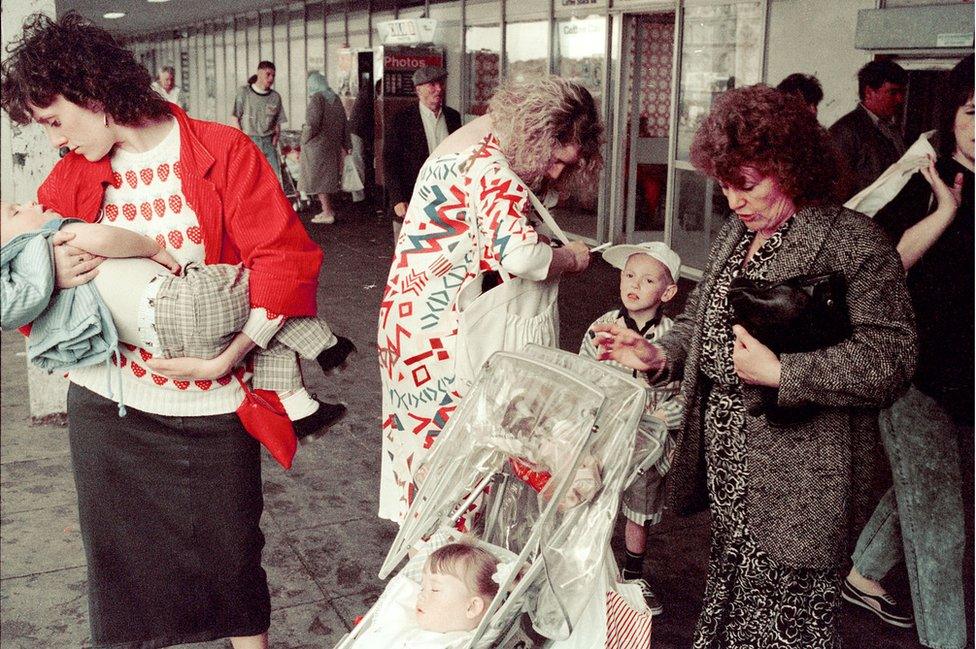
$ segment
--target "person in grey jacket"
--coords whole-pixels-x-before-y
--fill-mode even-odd
[[[338,97],[327,84],[325,77],[321,73],[312,71],[308,76],[308,91],[309,99],[306,122],[301,137],[301,171],[299,187],[304,193],[317,195],[323,211],[311,218],[312,223],[330,224],[335,222],[335,213],[329,195],[340,191],[344,156],[351,150],[351,140],[345,111]]]
[[[639,370],[683,376],[682,393],[687,405],[665,491],[670,505],[679,512],[691,511],[707,490],[713,534],[708,581],[694,648],[763,647],[830,648],[840,646],[835,616],[841,596],[836,568],[846,551],[850,521],[871,510],[867,489],[878,430],[878,412],[902,394],[915,369],[916,333],[901,262],[884,232],[865,216],[832,204],[836,168],[828,135],[800,99],[759,84],[729,91],[718,99],[694,138],[690,155],[695,166],[719,182],[736,217],[729,220],[714,240],[705,272],[670,334],[655,344],[614,325],[601,326],[603,355]],[[727,295],[731,280],[741,277],[768,282],[838,270],[846,279],[851,334],[843,342],[806,353],[777,355],[734,321]],[[795,423],[775,427],[763,412],[751,407],[761,402],[760,390],[774,389],[779,407],[809,406],[813,414]]]

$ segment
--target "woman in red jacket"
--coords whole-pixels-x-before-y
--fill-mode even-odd
[[[152,359],[153,332],[147,329],[145,348],[123,347],[115,360],[116,368],[94,367],[71,371],[68,399],[69,435],[87,563],[92,637],[95,646],[155,647],[229,637],[236,649],[266,647],[271,603],[260,554],[265,540],[258,525],[263,506],[258,443],[245,433],[235,413],[244,396],[238,382],[224,369],[196,359]],[[251,317],[232,345],[239,362],[255,344],[264,346],[287,316],[314,316],[317,278],[322,256],[291,209],[265,159],[246,136],[234,128],[193,119],[152,91],[150,74],[107,33],[72,13],[56,21],[41,15],[30,17],[0,71],[1,105],[16,123],[41,123],[55,147],[69,149],[39,189],[38,201],[59,213],[127,228],[156,239],[182,264],[240,263],[250,269]],[[55,261],[59,288],[91,281],[99,261],[66,244],[56,246]],[[129,415],[119,418],[112,395],[123,393]],[[167,308],[147,294],[140,309]]]

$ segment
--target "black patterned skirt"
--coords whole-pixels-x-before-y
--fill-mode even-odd
[[[737,388],[718,386],[710,392],[705,414],[707,481],[711,504],[713,538],[703,608],[696,630],[694,649],[722,649],[742,647],[753,649],[834,649],[840,646],[835,621],[839,601],[839,579],[834,570],[802,569],[778,565],[758,546],[749,529],[746,506],[747,469],[744,427],[745,410]]]

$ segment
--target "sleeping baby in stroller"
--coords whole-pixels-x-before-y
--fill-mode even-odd
[[[499,557],[469,539],[445,544],[427,555],[423,552],[414,557],[405,569],[390,582],[374,609],[374,614],[380,623],[371,625],[360,635],[352,646],[357,649],[444,649],[465,644],[480,623],[499,588]],[[422,565],[418,584],[416,569]]]

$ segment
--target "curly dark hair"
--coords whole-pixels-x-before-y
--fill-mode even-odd
[[[26,124],[32,120],[31,106],[43,108],[51,105],[59,94],[74,104],[93,110],[104,110],[120,125],[135,126],[169,115],[168,105],[151,87],[152,79],[149,72],[136,61],[132,52],[124,48],[105,30],[93,25],[77,13],[69,12],[57,20],[42,14],[34,14],[25,19],[22,35],[7,46],[8,57],[0,66],[0,105],[15,123]]]
[[[718,97],[697,131],[691,146],[691,162],[702,172],[731,186],[742,187],[745,183],[743,168],[751,167],[764,176],[773,176],[798,207],[828,203],[836,199],[838,157],[832,139],[799,97],[781,92],[762,84],[727,91]]]

